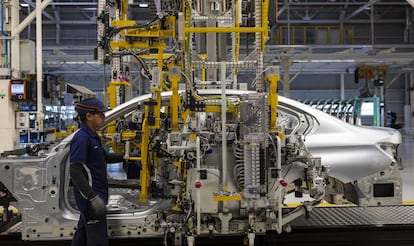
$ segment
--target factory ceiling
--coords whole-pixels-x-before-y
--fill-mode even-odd
[[[268,50],[265,57],[266,64],[281,65],[283,61],[290,63],[290,72],[297,73],[345,73],[361,64],[387,65],[397,73],[414,70],[414,30],[412,23],[414,16],[412,7],[404,0],[364,0],[272,0],[269,7],[269,35]],[[69,0],[59,0],[50,3],[43,13],[43,30],[44,72],[58,74],[84,73],[90,75],[104,72],[104,68],[95,62],[93,55],[93,50],[96,46],[96,39],[97,1]],[[144,23],[152,18],[156,13],[154,1],[134,0],[129,9],[129,18]],[[21,21],[35,9],[35,1],[27,0],[21,0]],[[22,32],[20,39],[26,39],[35,40],[35,21]],[[249,40],[248,36],[242,36],[241,49],[245,49],[246,56],[250,52],[249,47],[253,47]],[[335,40],[317,40],[314,35],[323,33]],[[244,12],[253,7],[251,1],[243,1]],[[254,21],[254,16],[245,16],[244,20],[247,25]],[[357,31],[361,26],[365,26],[365,32]]]

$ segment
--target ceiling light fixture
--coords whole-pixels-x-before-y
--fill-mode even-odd
[[[149,6],[149,4],[147,3],[139,3],[138,7],[139,6],[141,8],[148,8]]]
[[[27,3],[20,3],[21,8],[22,7],[26,7],[24,8],[29,7],[29,4]]]
[[[413,7],[414,7],[414,0],[407,0],[408,3]]]
[[[352,59],[318,59],[301,59],[295,60],[294,58],[293,62],[296,63],[311,63],[309,62],[318,63],[352,63],[356,61]]]

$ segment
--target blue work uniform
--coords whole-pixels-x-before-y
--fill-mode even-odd
[[[79,163],[83,164],[83,173],[96,194],[106,203],[108,202],[108,187],[107,172],[105,158],[105,151],[101,144],[100,137],[91,129],[85,124],[81,124],[80,130],[76,132],[71,142],[70,153],[70,164]],[[98,246],[108,245],[108,240],[106,215],[100,218],[94,218],[90,212],[90,202],[82,195],[78,189],[74,186],[75,201],[80,212],[80,218],[76,232],[73,238],[72,245],[81,246],[85,245],[89,246],[94,245]]]

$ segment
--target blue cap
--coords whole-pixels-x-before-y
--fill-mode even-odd
[[[107,108],[99,99],[95,98],[89,98],[84,100],[83,100],[76,104],[75,103],[75,108],[76,112],[80,115],[86,115],[86,113],[97,112],[105,112],[109,110]]]

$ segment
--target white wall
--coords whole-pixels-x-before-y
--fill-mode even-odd
[[[18,141],[17,137],[18,133],[15,128],[15,104],[9,100],[9,90],[8,92],[9,84],[9,80],[0,80],[0,148],[0,153],[6,150],[13,150],[17,141]],[[2,95],[6,95],[3,98]]]

